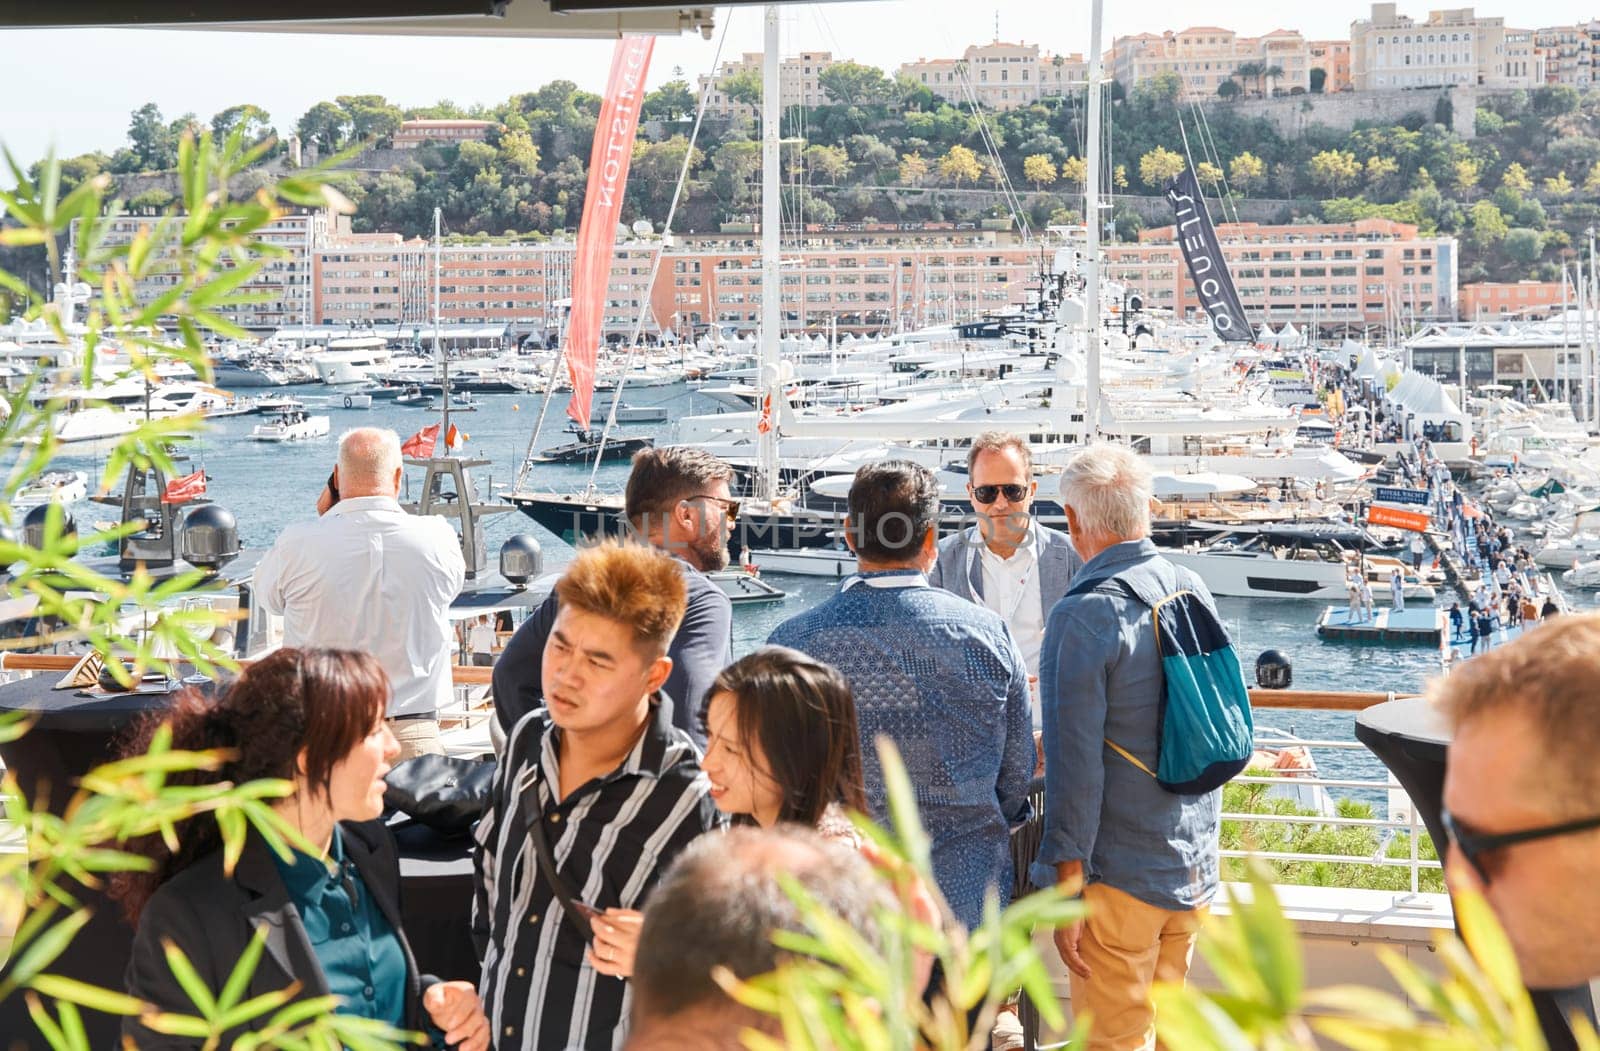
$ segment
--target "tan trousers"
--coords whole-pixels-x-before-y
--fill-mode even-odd
[[[1088,1051],[1146,1051],[1155,1047],[1155,1013],[1150,991],[1154,981],[1183,982],[1186,978],[1200,927],[1208,910],[1168,911],[1150,905],[1104,884],[1091,884],[1083,894],[1089,909],[1080,943],[1080,955],[1093,974],[1089,980],[1070,975],[1073,1015],[1092,1014]]]
[[[440,737],[439,724],[436,718],[416,718],[418,719],[386,720],[400,746],[400,752],[395,762],[400,762],[423,755],[444,753]]]

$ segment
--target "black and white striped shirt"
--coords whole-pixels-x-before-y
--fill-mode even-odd
[[[558,802],[557,730],[542,706],[522,719],[513,730],[498,769],[491,807],[478,825],[473,930],[483,962],[480,992],[498,1051],[606,1051],[623,1046],[632,994],[626,981],[597,973],[585,960],[586,941],[539,872],[536,853],[524,826],[520,803],[523,792],[535,792],[556,868],[574,898],[597,908],[638,908],[667,866],[694,837],[722,824],[698,765],[699,754],[685,732],[672,726],[668,708],[653,702],[650,723],[625,761],[610,775],[588,782]]]

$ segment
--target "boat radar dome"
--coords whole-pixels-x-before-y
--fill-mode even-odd
[[[537,577],[542,571],[542,550],[538,541],[531,534],[519,533],[509,537],[502,545],[499,558],[501,575],[508,581],[520,586]]]
[[[69,546],[75,550],[77,541],[77,529],[72,515],[58,505],[51,503],[38,505],[27,512],[22,524],[22,542],[27,546],[39,550],[46,546],[47,522],[53,513],[59,516],[59,536],[68,541]]]
[[[1259,687],[1269,689],[1289,689],[1292,683],[1292,665],[1288,658],[1278,650],[1270,649],[1259,654],[1256,663],[1256,680]]]
[[[232,512],[215,504],[202,504],[193,508],[184,519],[182,535],[182,558],[194,566],[214,571],[238,556],[240,548],[236,518]]]

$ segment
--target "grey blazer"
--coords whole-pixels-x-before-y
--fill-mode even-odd
[[[126,979],[128,993],[170,1013],[195,1014],[190,1000],[168,967],[161,942],[168,939],[178,946],[213,993],[220,991],[258,925],[267,928],[265,950],[248,984],[245,1000],[300,983],[294,1001],[328,996],[328,985],[304,926],[264,841],[252,831],[231,879],[222,873],[222,851],[213,852],[176,874],[159,888],[142,911]],[[406,1012],[408,1028],[425,1028],[419,994],[438,979],[420,975],[403,931],[399,903],[398,854],[387,829],[379,822],[353,823],[341,823],[345,856],[355,864],[365,886],[400,937],[407,964]],[[202,1040],[157,1034],[130,1017],[123,1021],[123,1033],[142,1051],[199,1051]],[[222,1046],[231,1046],[242,1032],[231,1032]]]
[[[929,583],[980,604],[983,596],[981,559],[977,558],[975,545],[982,545],[978,527],[974,525],[939,542],[937,560],[928,577]],[[1039,579],[1043,621],[1047,622],[1052,609],[1068,589],[1082,562],[1067,534],[1034,522],[1034,532],[1038,545]]]

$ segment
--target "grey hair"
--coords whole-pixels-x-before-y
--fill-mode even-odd
[[[338,462],[341,488],[354,491],[388,488],[395,472],[403,466],[400,438],[393,430],[371,427],[362,427],[346,431],[339,439]]]
[[[1082,531],[1125,541],[1146,537],[1150,531],[1150,505],[1153,494],[1152,472],[1141,458],[1127,448],[1103,442],[1092,444],[1074,456],[1066,465],[1061,481],[1061,498],[1064,505],[1072,508]]]
[[[984,452],[1002,453],[1007,450],[1015,450],[1021,459],[1024,471],[1031,474],[1032,466],[1032,453],[1028,442],[1022,437],[1014,433],[997,430],[990,430],[979,434],[972,441],[968,451],[967,464],[969,477],[979,455]]]

